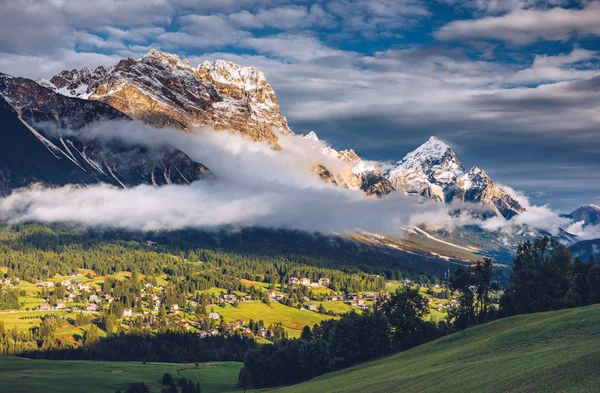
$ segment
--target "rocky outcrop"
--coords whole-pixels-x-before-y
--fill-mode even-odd
[[[338,185],[337,181],[336,181],[334,176],[328,168],[323,165],[319,164],[315,165],[314,165],[310,168],[311,172],[312,172],[319,176],[324,182],[332,184],[336,186]]]

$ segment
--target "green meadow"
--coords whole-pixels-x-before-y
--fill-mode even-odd
[[[212,306],[215,312],[219,313],[226,322],[232,322],[237,319],[254,320],[254,321],[263,320],[266,326],[280,321],[288,333],[289,337],[299,337],[304,326],[311,326],[327,319],[337,318],[331,316],[307,310],[300,310],[296,308],[286,306],[276,302],[272,302],[268,305],[260,301],[240,303],[238,307],[234,307],[229,305],[225,307]]]
[[[131,382],[143,382],[147,384],[151,392],[158,393],[163,388],[160,383],[162,376],[165,372],[171,373],[174,377],[181,376],[200,383],[203,393],[216,393],[232,390],[237,380],[242,363],[231,362],[201,363],[197,367],[192,364],[167,364],[131,362],[67,361],[33,360],[8,357],[0,359],[0,392],[23,393],[37,392],[52,393],[113,393],[118,389],[125,391]]]
[[[590,393],[600,391],[600,305],[580,308],[512,317],[481,325],[437,340],[401,353],[344,370],[324,375],[307,382],[293,386],[269,391],[273,393],[344,392],[461,393],[465,392],[492,393],[529,393],[533,392],[556,393]]]

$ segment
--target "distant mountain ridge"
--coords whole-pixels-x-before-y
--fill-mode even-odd
[[[563,216],[577,222],[584,222],[584,225],[600,225],[600,206],[589,204],[580,207],[568,214]]]

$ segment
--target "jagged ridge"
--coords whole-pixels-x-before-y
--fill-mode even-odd
[[[169,126],[187,130],[193,126],[208,126],[216,130],[227,130],[239,133],[257,141],[265,141],[277,145],[277,132],[291,133],[286,120],[281,114],[273,91],[262,72],[254,67],[242,67],[226,61],[205,62],[195,69],[176,55],[153,50],[138,60],[124,59],[114,67],[99,67],[94,70],[87,69],[64,71],[47,81],[39,81],[48,86],[53,86],[58,93],[75,97],[103,101],[131,117],[159,127]]]

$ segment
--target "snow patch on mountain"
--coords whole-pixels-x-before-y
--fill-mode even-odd
[[[323,141],[319,139],[317,135],[314,131],[311,131],[302,138],[308,140],[326,156],[350,164],[352,173],[360,175],[370,172],[382,173],[375,162],[364,160],[357,155],[354,150],[350,149],[346,150],[338,151]]]

